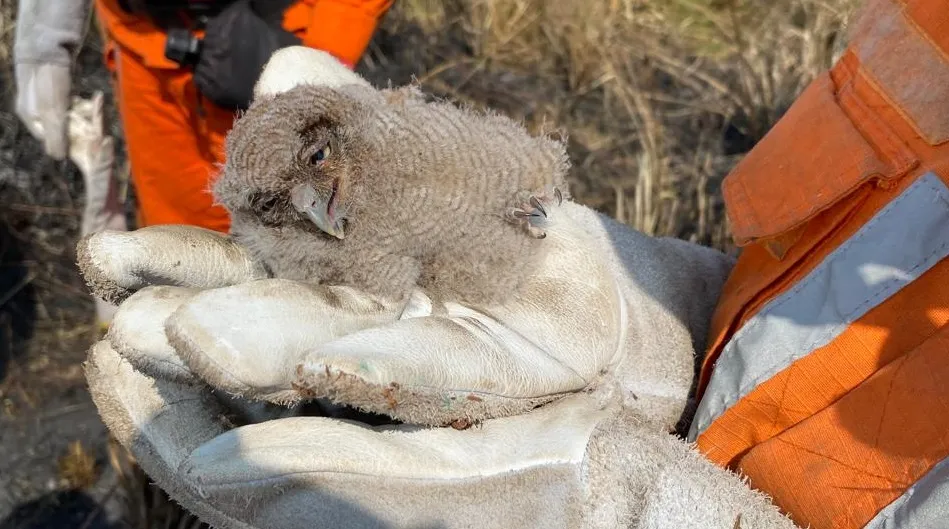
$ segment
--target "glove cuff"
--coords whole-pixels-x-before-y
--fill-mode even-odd
[[[738,475],[714,465],[695,450],[692,446],[625,411],[617,416],[599,424],[588,445],[584,472],[586,476],[588,494],[584,505],[582,517],[590,528],[638,527],[700,527],[730,529],[739,526],[743,529],[792,529],[796,527],[765,495],[750,488]]]
[[[193,449],[227,430],[220,418],[227,412],[207,391],[198,387],[150,379],[135,370],[103,340],[92,347],[83,366],[93,400],[105,424],[120,443],[135,457],[137,462],[152,480],[175,500],[204,521],[219,527],[238,529],[260,529],[237,521],[209,505],[177,477],[177,467]],[[189,418],[187,428],[172,422],[183,417]],[[170,444],[166,432],[178,432]]]

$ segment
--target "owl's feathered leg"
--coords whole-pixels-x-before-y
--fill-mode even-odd
[[[544,205],[556,202],[558,205],[562,203],[563,197],[561,190],[556,187],[551,187],[542,193],[524,192],[519,193],[515,196],[514,205],[508,212],[508,219],[516,225],[522,226],[531,237],[542,239],[546,237],[546,232],[543,226],[549,215]]]

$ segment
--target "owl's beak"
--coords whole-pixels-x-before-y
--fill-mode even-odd
[[[337,208],[336,197],[336,185],[328,198],[322,198],[310,184],[299,184],[291,190],[291,202],[297,211],[304,214],[317,228],[331,236],[341,239],[345,237],[343,219],[346,212]]]

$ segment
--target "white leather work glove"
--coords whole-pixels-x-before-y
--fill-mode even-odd
[[[463,361],[466,343],[483,335],[483,326],[464,326],[465,318],[495,322],[482,312],[454,318],[454,329],[427,315],[400,320],[393,311],[350,289],[307,286],[264,276],[240,248],[223,236],[196,228],[154,227],[123,234],[104,231],[85,241],[83,269],[101,294],[137,291],[122,304],[108,336],[92,349],[86,367],[90,388],[104,421],[154,481],[187,508],[216,527],[255,528],[336,527],[666,528],[677,527],[741,528],[794,527],[765,498],[667,433],[676,418],[661,396],[684,404],[692,346],[688,327],[701,329],[726,267],[718,255],[677,241],[648,238],[567,202],[554,215],[580,225],[579,230],[549,228],[547,238],[560,246],[555,264],[539,272],[538,284],[564,283],[564,293],[577,292],[577,321],[585,321],[584,310],[598,305],[591,292],[623,305],[599,317],[626,330],[615,359],[596,376],[597,358],[576,358],[569,367],[594,381],[585,389],[524,414],[486,421],[465,430],[395,426],[372,427],[354,422],[322,417],[288,417],[234,428],[213,389],[189,371],[188,364],[221,362],[217,380],[258,371],[269,390],[279,386],[282,373],[289,392],[299,380],[294,365],[314,363],[313,355],[329,346],[343,356],[342,343],[372,372],[385,369],[392,379],[411,371],[414,382],[453,396],[462,387],[481,395],[486,384]],[[565,313],[547,314],[549,291],[530,308],[509,309],[521,319],[497,324],[489,339],[504,341],[508,352],[520,355],[522,386],[541,389],[564,384],[565,375],[543,368],[552,354],[537,331],[558,318],[575,345],[591,336]],[[186,334],[209,349],[171,347],[165,329]],[[505,362],[480,374],[499,382],[514,379]],[[519,385],[498,384],[495,389],[523,393]],[[650,400],[660,406],[652,413],[636,403]],[[521,347],[521,339],[534,343],[533,352]],[[638,400],[623,387],[636,387]],[[415,343],[412,351],[393,346]],[[214,355],[229,350],[226,360]]]
[[[83,239],[78,247],[80,268],[94,293],[122,304],[107,337],[91,349],[85,372],[104,422],[158,485],[199,517],[219,528],[371,527],[634,528],[702,527],[732,529],[795,527],[766,499],[668,433],[683,411],[692,379],[694,356],[731,263],[719,253],[680,241],[647,237],[579,205],[569,202],[550,209],[546,241],[551,253],[515,301],[494,307],[432,306],[419,294],[406,306],[388,305],[350,288],[312,285],[271,278],[229,237],[198,228],[159,225],[127,233],[104,231]],[[222,396],[292,402],[318,394],[412,423],[376,426],[330,417],[294,416],[235,425]],[[417,426],[496,415],[465,429]],[[296,72],[306,71],[305,52],[291,61]],[[277,53],[268,70],[281,65]]]
[[[114,170],[115,158],[114,139],[106,134],[103,120],[104,108],[104,98],[102,92],[96,92],[90,99],[74,97],[68,116],[69,158],[76,165],[83,177],[85,189],[84,205],[80,228],[80,232],[83,236],[104,230],[127,231],[127,224],[123,207],[119,197],[118,184]],[[109,326],[117,306],[95,297],[96,320],[99,326],[104,328]]]
[[[81,41],[88,0],[18,0],[13,56],[16,89],[15,112],[33,136],[43,143],[46,154],[57,160],[64,160],[68,153],[68,115],[70,103],[72,53]]]

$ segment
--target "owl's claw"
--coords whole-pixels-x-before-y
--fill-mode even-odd
[[[540,201],[533,195],[529,197],[529,201],[536,211],[539,211],[546,219],[547,215],[547,212]]]
[[[563,199],[563,195],[559,188],[554,187],[551,192],[546,192],[540,195],[531,194],[527,196],[526,200],[520,199],[515,200],[518,205],[509,211],[509,214],[515,224],[522,226],[532,238],[542,239],[546,237],[546,231],[537,224],[543,224],[549,216],[545,203],[549,204],[555,200],[558,205],[562,204]]]

